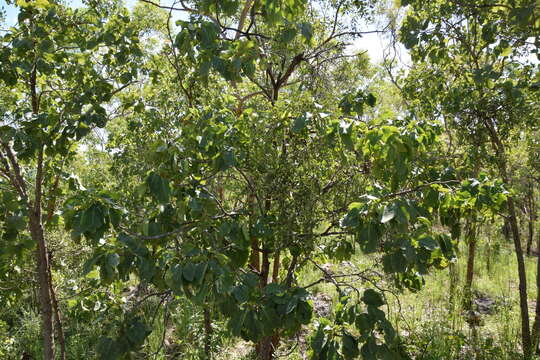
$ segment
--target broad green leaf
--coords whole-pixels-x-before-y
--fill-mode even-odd
[[[434,239],[430,236],[425,236],[419,239],[419,245],[424,248],[430,251],[432,251],[438,248],[439,248],[439,243]]]
[[[147,178],[147,184],[151,193],[156,200],[161,203],[168,203],[170,198],[170,190],[169,181],[163,178],[153,171]]]
[[[382,306],[385,303],[381,294],[376,291],[372,289],[366,289],[361,299],[366,305],[370,305],[376,307]]]
[[[382,222],[383,224],[393,219],[396,215],[396,213],[395,204],[389,204],[385,206],[381,220],[381,224]]]
[[[184,279],[189,282],[193,282],[195,278],[197,269],[197,265],[191,262],[187,262],[189,263],[185,264],[182,270],[182,274]]]
[[[358,346],[358,340],[350,334],[346,332],[342,335],[342,351],[345,359],[349,360],[350,359],[356,359],[360,354],[360,352]]]
[[[129,326],[126,331],[127,337],[129,341],[134,347],[138,347],[142,345],[147,337],[151,332],[147,325],[138,319],[133,322],[129,324]]]

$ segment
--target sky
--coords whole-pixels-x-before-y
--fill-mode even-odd
[[[379,63],[382,59],[383,48],[387,42],[378,34],[368,34],[355,41],[354,48],[360,50],[367,50],[372,62]],[[5,0],[0,0],[0,9],[6,16],[6,22],[8,26],[14,25],[17,19],[18,12],[16,7],[7,4]],[[75,7],[82,6],[82,0],[66,0],[65,2],[70,4]],[[124,0],[128,7],[133,7],[138,0]],[[161,5],[171,5],[174,0],[162,0]]]

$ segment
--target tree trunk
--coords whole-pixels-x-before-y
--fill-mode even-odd
[[[211,324],[211,316],[210,311],[207,306],[205,306],[204,311],[204,326],[205,334],[204,345],[206,357],[206,359],[211,359],[212,351],[212,338],[213,330]]]
[[[60,360],[66,360],[66,354],[65,339],[63,329],[62,321],[61,317],[58,303],[56,295],[53,287],[52,274],[50,265],[52,261],[52,254],[48,251],[49,257],[49,262],[48,273],[51,301],[54,313],[55,322],[56,328],[55,328],[60,349]]]
[[[532,184],[529,184],[527,194],[526,201],[528,220],[528,237],[526,250],[529,257],[531,254],[531,249],[534,238],[534,225],[536,217],[536,208],[534,198],[534,188]]]
[[[509,222],[507,218],[505,218],[504,221],[502,228],[503,237],[504,237],[506,241],[511,242],[512,240],[512,235],[511,228]]]
[[[275,348],[274,339],[275,335],[262,338],[256,345],[256,350],[258,359],[263,360],[270,360],[274,359]],[[267,285],[269,276],[270,268],[269,251],[265,248],[263,248],[262,255],[262,260],[260,276],[260,287],[263,288]]]
[[[43,358],[46,360],[55,360],[54,351],[53,313],[52,300],[50,290],[51,285],[48,273],[49,264],[47,247],[40,218],[32,214],[30,217],[30,231],[32,238],[37,244],[37,267],[39,291],[39,299],[42,323]]]
[[[251,250],[249,264],[250,268],[257,273],[260,272],[260,263],[259,244],[258,240],[255,236],[251,235]],[[255,224],[255,195],[251,193],[248,198],[250,211],[250,232],[252,232]]]
[[[514,201],[513,196],[508,196],[508,205],[509,219],[515,250],[518,268],[519,285],[520,305],[522,332],[522,344],[524,356],[525,359],[530,359],[532,354],[531,341],[527,295],[526,272],[523,252],[518,227]]]
[[[279,281],[280,262],[280,252],[281,251],[277,250],[274,256],[273,268],[272,275],[272,282],[274,283],[278,283]]]
[[[529,217],[528,226],[528,236],[526,252],[529,257],[531,254],[531,249],[533,241],[534,235],[534,218],[531,218],[531,216]]]
[[[493,220],[492,222],[487,228],[487,234],[486,255],[486,270],[488,274],[491,273],[492,265],[491,267],[492,261],[492,255],[493,257],[492,250],[492,232]]]
[[[526,273],[524,257],[520,236],[514,198],[510,195],[507,200],[508,212],[508,220],[514,245],[518,268],[520,307],[522,340],[523,354],[525,359],[530,359],[532,355],[531,331],[530,327],[528,306]],[[505,149],[504,145],[500,139],[495,125],[490,118],[484,118],[483,121],[490,134],[491,141],[497,156],[499,171],[501,177],[508,188],[511,184],[507,169]]]
[[[275,350],[279,343],[279,334],[275,334],[271,336],[265,337],[256,345],[256,349],[258,356],[258,360],[271,360],[275,359]]]
[[[474,215],[470,220],[467,225],[467,229],[466,233],[468,244],[468,256],[467,263],[466,280],[464,290],[464,307],[466,310],[470,310],[472,306],[472,285],[474,274],[474,265],[477,245],[476,226],[476,218]]]
[[[538,254],[537,259],[536,287],[537,287],[536,299],[535,314],[535,319],[533,324],[532,333],[532,349],[537,353],[535,354],[540,354],[539,344],[540,342],[540,232],[537,238],[537,243],[536,245]]]

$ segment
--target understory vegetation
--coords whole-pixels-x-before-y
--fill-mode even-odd
[[[80,2],[53,0],[9,0],[1,3],[0,24],[0,359],[80,359],[393,360],[540,359],[540,121],[540,2],[536,0],[171,0],[88,0]],[[377,36],[380,47],[365,40]]]

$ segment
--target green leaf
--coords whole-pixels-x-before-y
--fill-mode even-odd
[[[113,268],[117,267],[119,265],[120,261],[119,255],[115,253],[112,253],[107,255],[107,265]]]
[[[438,248],[439,248],[439,244],[436,240],[429,236],[423,236],[419,241],[419,245],[424,248],[430,251],[432,251]]]
[[[82,213],[79,226],[77,230],[82,233],[87,232],[92,232],[96,230],[101,227],[104,223],[104,216],[102,206],[98,204],[94,204],[87,209]]]
[[[302,35],[305,39],[307,43],[311,43],[311,42],[313,35],[313,28],[311,24],[306,22],[305,22],[298,24],[298,26]]]
[[[52,52],[52,51],[54,47],[54,43],[49,39],[44,39],[40,44],[39,46],[41,51],[45,53],[47,53]]]
[[[184,267],[182,272],[184,279],[188,281],[189,282],[193,282],[193,281],[195,278],[196,273],[197,269],[197,266],[191,262],[188,262]]]
[[[374,107],[376,104],[376,98],[373,94],[369,93],[366,99],[366,103],[371,107]]]
[[[117,360],[122,354],[122,353],[114,340],[108,337],[103,337],[99,339],[96,349],[100,360]]]
[[[134,347],[138,347],[142,345],[147,337],[152,331],[147,327],[145,323],[144,323],[139,320],[136,320],[130,324],[126,331],[126,334],[129,341]]]
[[[168,203],[170,198],[170,190],[169,181],[163,178],[159,175],[153,172],[147,177],[147,184],[149,188],[151,193],[156,200],[161,203]]]
[[[231,330],[231,333],[235,336],[240,336],[244,323],[247,314],[247,310],[239,310],[241,311],[237,311],[234,315],[229,321],[228,325]]]
[[[362,251],[367,254],[377,251],[381,234],[379,227],[376,223],[369,223],[364,225],[361,229],[358,234],[358,241],[360,244]]]
[[[319,325],[315,334],[311,339],[311,347],[315,354],[319,354],[322,350],[326,340],[324,329],[325,325],[323,323],[319,324]]]
[[[358,340],[354,337],[348,333],[345,332],[342,337],[342,349],[343,355],[347,360],[350,359],[356,359],[360,354],[360,352],[358,346]]]
[[[298,303],[298,299],[296,296],[292,296],[286,304],[285,315],[290,314],[296,307]]]
[[[381,220],[381,224],[382,222],[383,224],[393,219],[396,215],[395,204],[389,204],[385,206]]]
[[[292,128],[293,133],[300,133],[306,128],[308,121],[306,114],[303,114],[303,115],[296,117],[293,123]]]
[[[374,324],[367,313],[362,313],[357,316],[355,320],[355,324],[357,328],[362,336],[362,337],[366,337],[370,335],[371,331],[373,330],[373,326]]]
[[[366,305],[370,305],[375,307],[379,307],[383,305],[385,303],[381,294],[372,289],[366,289],[361,299]]]
[[[280,38],[281,42],[286,43],[293,41],[297,33],[297,30],[293,28],[289,27],[285,29],[284,29],[282,33],[280,34]]]
[[[249,288],[245,285],[238,285],[240,286],[236,286],[233,290],[232,293],[235,299],[241,304],[245,302],[249,299]]]
[[[257,313],[251,309],[246,315],[244,322],[244,327],[243,338],[250,341],[255,342],[261,338],[262,334],[262,329],[261,322],[258,318]]]

